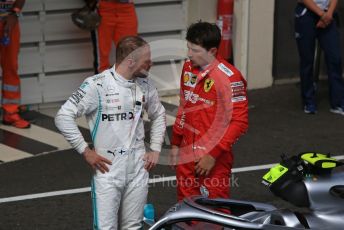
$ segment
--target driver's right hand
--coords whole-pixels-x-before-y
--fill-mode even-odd
[[[179,151],[179,147],[174,145],[173,146],[172,144],[171,149],[169,153],[169,164],[172,169],[175,169],[177,164]]]

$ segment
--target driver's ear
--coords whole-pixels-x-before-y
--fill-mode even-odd
[[[132,68],[135,66],[136,62],[133,58],[129,58],[127,59],[128,65],[131,69]]]
[[[210,48],[208,52],[210,54],[215,57],[216,57],[218,49],[215,47],[211,48]]]

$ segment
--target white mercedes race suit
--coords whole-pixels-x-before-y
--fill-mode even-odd
[[[94,175],[92,182],[92,192],[95,229],[117,229],[119,224],[119,229],[140,229],[143,216],[143,209],[148,191],[148,173],[144,168],[144,162],[142,158],[145,152],[144,139],[143,108],[148,113],[148,117],[151,121],[150,140],[150,149],[160,153],[166,127],[165,110],[159,100],[157,91],[150,80],[146,78],[138,78],[134,81],[127,81],[116,73],[113,68],[92,77],[87,78],[78,89],[61,108],[56,115],[55,124],[64,136],[79,153],[83,152],[88,145],[85,141],[78,128],[75,119],[83,115],[87,118],[95,150],[99,154],[112,161],[109,172],[104,174],[97,170]]]

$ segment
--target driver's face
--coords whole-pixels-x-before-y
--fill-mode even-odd
[[[211,61],[212,54],[204,48],[200,46],[190,42],[187,42],[187,46],[188,50],[187,55],[188,57],[191,61],[194,66],[202,67],[208,65]]]
[[[150,48],[148,47],[150,46],[146,45],[142,47],[138,56],[139,56],[137,61],[136,62],[136,69],[134,73],[133,74],[134,77],[137,77],[144,78],[148,76],[148,73],[152,65]]]

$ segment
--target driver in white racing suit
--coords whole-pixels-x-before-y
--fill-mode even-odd
[[[55,119],[56,126],[70,143],[85,159],[95,171],[92,183],[92,192],[94,223],[94,229],[140,229],[143,217],[143,209],[146,202],[148,190],[148,171],[157,163],[166,128],[165,110],[159,100],[157,91],[150,80],[145,76],[151,66],[150,49],[147,43],[139,37],[131,36],[121,40],[116,49],[116,65],[112,68],[86,79],[79,88],[67,101],[58,112]],[[75,118],[85,115],[89,125],[94,146],[94,150],[90,149],[78,129]],[[144,142],[143,110],[146,111],[151,122],[150,139],[150,150],[146,152]]]

